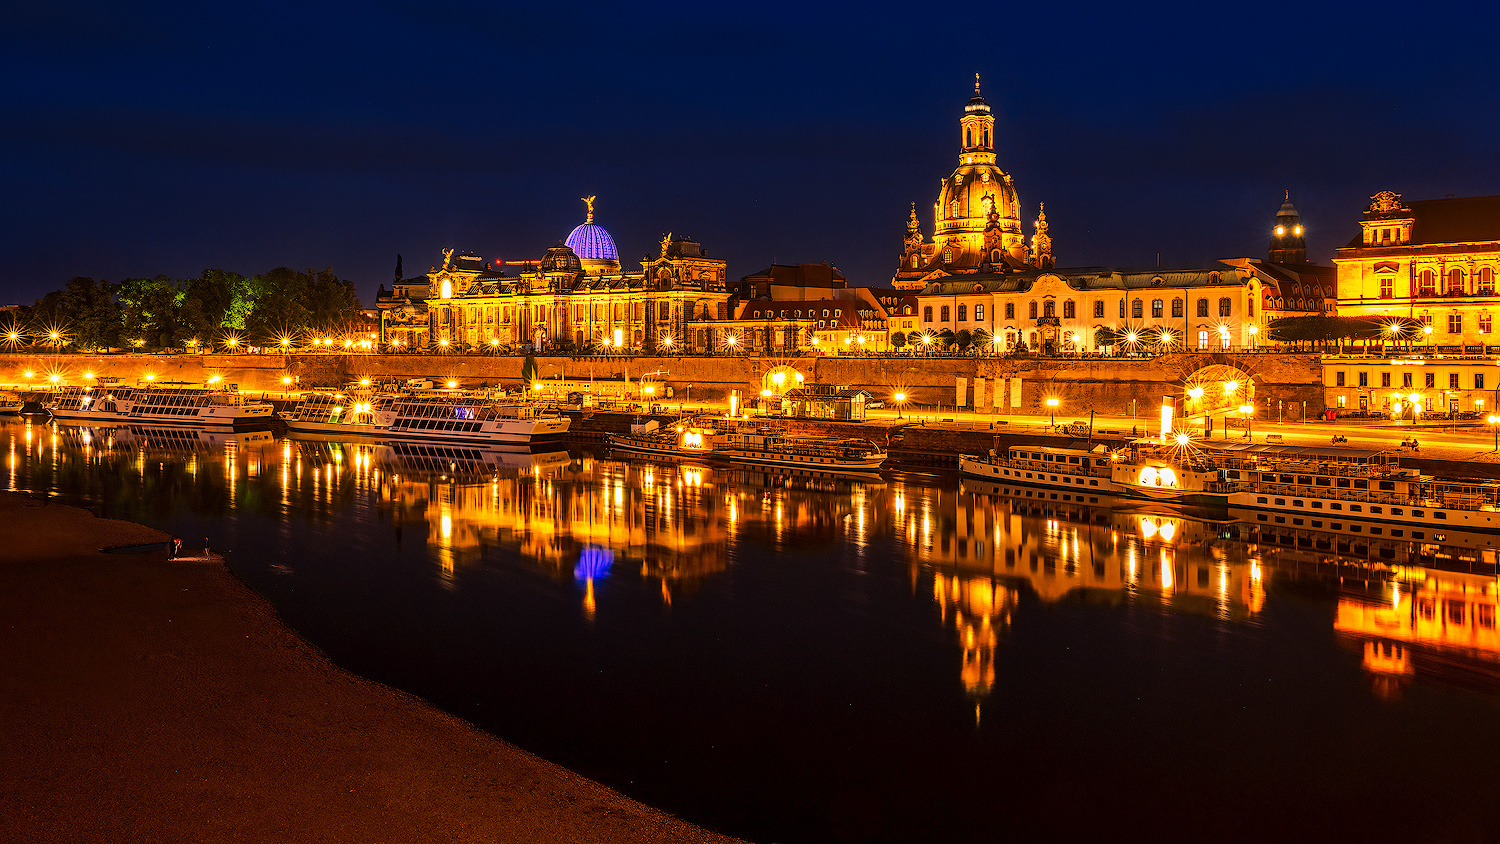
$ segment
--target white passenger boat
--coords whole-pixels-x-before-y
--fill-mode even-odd
[[[114,403],[121,417],[118,421],[130,424],[202,428],[235,428],[268,427],[275,417],[273,405],[265,402],[247,402],[237,391],[189,387],[148,387],[135,389],[128,397],[121,398],[117,395]]]
[[[1113,453],[1110,463],[1111,477],[1116,494],[1126,498],[1143,499],[1168,505],[1200,508],[1215,513],[1227,511],[1230,494],[1242,488],[1240,478],[1221,467],[1184,435],[1179,435],[1179,439],[1164,444],[1157,440],[1135,440]]]
[[[865,439],[831,439],[791,436],[778,429],[717,417],[701,417],[695,420],[679,422],[664,429],[639,431],[626,435],[611,435],[609,439],[612,450],[638,454],[673,462],[719,460],[737,463],[826,472],[877,473],[889,455]]]
[[[1500,482],[1478,480],[1460,481],[1441,480],[1399,466],[1399,458],[1389,451],[1373,449],[1243,444],[1226,444],[1210,451],[1211,457],[1241,488],[1229,496],[1228,504],[1243,521],[1378,537],[1435,542],[1447,541],[1452,533],[1486,534],[1500,544]]]
[[[54,392],[46,407],[55,419],[68,424],[101,425],[148,424],[158,426],[201,428],[243,428],[269,426],[275,409],[268,403],[246,402],[236,391],[193,387],[63,387]]]
[[[305,394],[294,409],[281,414],[290,432],[351,436],[381,436],[396,417],[391,411],[396,399],[392,396],[364,393],[309,392]]]
[[[120,402],[129,400],[136,388],[122,387],[63,386],[56,389],[44,405],[55,419],[66,424],[81,425],[115,424],[125,421],[127,407],[121,407]]]
[[[382,438],[415,441],[461,442],[521,446],[560,441],[569,429],[571,419],[557,414],[540,412],[534,405],[498,403],[488,399],[456,396],[402,397],[394,401],[391,407],[380,412],[377,425],[388,415],[390,420],[379,434]]]
[[[988,456],[960,455],[960,471],[962,475],[995,483],[1035,486],[1066,491],[1070,493],[1086,491],[1095,495],[1113,495],[1119,492],[1112,478],[1111,455],[1105,445],[1095,445],[1081,448],[1028,445],[1015,445],[1007,448],[1005,456],[999,456],[993,449]]]
[[[23,410],[25,403],[23,399],[16,393],[11,391],[0,391],[0,415],[11,414],[18,414]]]

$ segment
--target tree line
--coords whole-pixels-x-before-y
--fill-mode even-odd
[[[155,351],[235,345],[279,345],[284,338],[298,345],[308,335],[346,332],[359,320],[360,304],[352,282],[337,277],[331,269],[298,271],[283,267],[249,277],[221,269],[207,269],[196,279],[173,279],[161,274],[152,278],[133,278],[117,283],[77,276],[28,306],[0,315],[0,342],[9,347],[40,346],[62,351],[99,352],[120,349]]]

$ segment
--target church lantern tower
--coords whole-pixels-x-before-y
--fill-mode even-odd
[[[1017,271],[1032,268],[1032,257],[1023,235],[1018,201],[1012,177],[998,166],[995,148],[995,119],[990,105],[982,95],[976,73],[974,92],[960,116],[960,149],[957,168],[940,183],[939,194],[934,205],[934,228],[931,241],[924,237],[914,209],[908,220],[900,265],[891,281],[894,287],[905,289],[922,288],[928,279],[950,275]]]
[[[1304,232],[1298,211],[1291,202],[1287,191],[1284,202],[1277,214],[1273,225],[1269,248],[1269,262],[1276,264],[1308,264]]]

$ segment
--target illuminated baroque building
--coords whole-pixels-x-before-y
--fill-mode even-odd
[[[1363,214],[1360,234],[1336,252],[1338,307],[1339,314],[1419,321],[1432,330],[1409,340],[1455,350],[1491,345],[1496,311],[1500,308],[1495,279],[1500,263],[1500,196],[1473,197],[1404,202],[1400,194],[1385,190],[1376,194]]]
[[[894,288],[920,290],[936,279],[959,274],[1004,272],[1009,270],[1052,267],[1051,244],[1044,213],[1039,214],[1031,249],[1026,246],[1021,226],[1019,203],[1011,176],[996,165],[994,120],[989,104],[981,95],[977,73],[973,98],[966,104],[960,121],[961,141],[958,167],[941,184],[934,210],[934,229],[931,241],[923,235],[913,202],[909,217],[901,264],[892,280]]]
[[[1050,354],[1096,352],[1105,347],[1158,345],[1202,351],[1254,348],[1265,341],[1263,331],[1273,318],[1324,313],[1333,297],[1333,269],[1308,264],[1300,218],[1289,197],[1276,216],[1268,259],[1226,259],[1207,267],[1178,269],[1055,268],[1045,208],[1039,211],[1029,248],[1022,239],[1018,199],[1011,176],[996,166],[991,111],[977,87],[962,116],[959,167],[943,182],[935,209],[934,239],[925,240],[913,206],[908,222],[906,248],[892,284],[916,293],[919,305],[915,328],[892,325],[889,330],[905,333],[909,342],[931,342],[947,332],[957,337],[966,330],[974,342],[1004,353],[1023,348]]]
[[[581,350],[589,347],[655,351],[658,347],[710,351],[718,341],[708,323],[729,318],[730,297],[725,281],[725,261],[710,257],[699,243],[686,236],[665,235],[656,256],[643,256],[638,273],[623,273],[613,237],[594,220],[594,197],[586,197],[587,219],[536,262],[489,262],[445,248],[441,265],[430,268],[425,283],[401,283],[389,295],[382,289],[376,305],[381,312],[382,342],[392,346],[477,348],[528,345],[535,349]],[[513,276],[504,269],[511,264],[520,268]],[[425,305],[426,326],[416,319],[425,313],[420,305]]]

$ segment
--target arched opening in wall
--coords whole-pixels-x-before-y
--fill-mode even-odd
[[[1254,375],[1238,367],[1226,364],[1212,364],[1199,369],[1184,379],[1180,396],[1184,416],[1227,416],[1243,420],[1244,416],[1238,411],[1241,406],[1254,405],[1255,399]]]
[[[762,396],[778,398],[786,392],[803,386],[805,375],[793,367],[785,364],[772,367],[762,376],[761,383]]]

